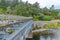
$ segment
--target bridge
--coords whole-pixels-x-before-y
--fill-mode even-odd
[[[3,26],[4,25],[0,26],[0,31],[1,29],[0,34],[0,40],[23,40],[32,39],[32,32],[33,22],[32,17],[23,17],[10,15],[6,16],[8,15],[0,15],[1,18],[2,16],[2,19],[0,18],[2,22],[3,22],[5,22],[1,24],[5,24],[4,23],[6,24]],[[10,29],[8,28],[14,29],[12,33],[10,34],[8,33],[10,30],[7,32],[6,33],[6,29]],[[3,20],[4,21],[2,21],[2,20]]]

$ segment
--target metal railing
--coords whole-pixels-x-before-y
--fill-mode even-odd
[[[5,40],[20,40],[23,39],[24,36],[28,33],[29,33],[29,31],[31,30],[33,22],[32,20],[29,20],[28,22],[26,22],[24,24],[21,25],[21,27],[18,28],[15,32],[12,33],[9,37],[10,37],[4,38]],[[20,26],[20,25],[19,25]]]

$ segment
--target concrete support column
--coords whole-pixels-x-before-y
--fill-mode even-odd
[[[32,30],[34,26],[34,25],[33,23],[30,31],[31,32],[29,32],[27,37],[26,40],[33,40],[33,35]]]
[[[32,30],[30,30],[30,33],[29,31],[27,38],[26,36],[26,40],[32,40],[33,36],[32,34]]]

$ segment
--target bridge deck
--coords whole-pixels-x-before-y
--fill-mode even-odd
[[[16,36],[17,37],[16,35],[18,34],[21,35],[20,37],[22,37],[23,33],[25,33],[24,35],[29,32],[30,29],[30,30],[33,23],[32,20],[23,22],[20,23],[19,21],[18,23],[10,24],[5,27],[2,27],[3,28],[3,31],[2,32],[4,34],[3,37],[4,39],[6,39],[6,40],[13,40],[13,39]],[[14,29],[14,32],[12,34],[9,34],[6,32],[6,28],[11,28]],[[0,36],[0,39],[2,36]],[[26,33],[25,32],[26,32]],[[20,33],[20,34],[19,33]]]

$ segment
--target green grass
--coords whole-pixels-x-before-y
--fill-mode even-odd
[[[0,26],[6,26],[6,24],[0,24]]]
[[[56,28],[60,26],[60,22],[55,22],[57,23],[48,23],[44,25],[44,28]]]

